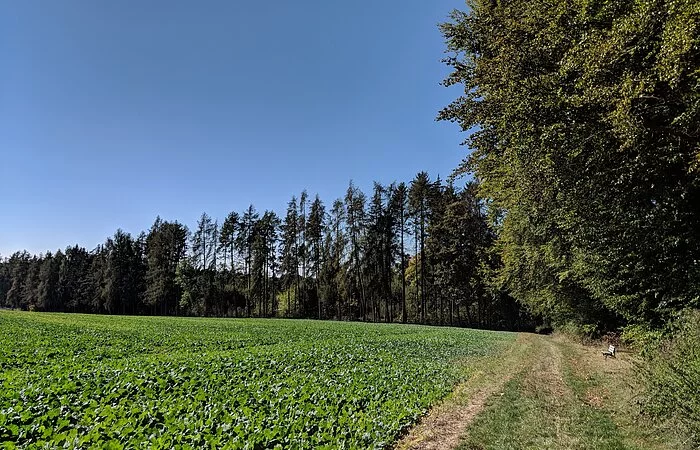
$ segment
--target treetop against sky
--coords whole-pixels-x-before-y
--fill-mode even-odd
[[[0,255],[23,249],[37,252],[77,243],[91,248],[120,226],[133,234],[147,228],[157,215],[193,225],[203,210],[218,218],[253,203],[261,210],[274,209],[281,213],[290,196],[305,188],[329,201],[343,194],[349,179],[367,191],[375,179],[383,183],[410,178],[421,169],[445,177],[464,157],[456,127],[434,121],[437,112],[458,93],[439,84],[449,70],[440,60],[446,46],[436,24],[445,20],[450,9],[465,7],[459,0],[359,2],[214,2],[179,4],[161,1],[146,4],[70,1],[49,4],[40,1],[6,2],[0,5],[0,25],[4,69],[1,76],[0,141],[3,157],[0,173],[3,190]]]

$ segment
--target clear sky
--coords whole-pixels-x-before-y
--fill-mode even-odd
[[[282,213],[292,195],[306,188],[311,195],[318,193],[327,205],[344,193],[350,179],[368,193],[374,181],[410,180],[419,169],[445,178],[464,156],[463,137],[455,124],[434,122],[437,111],[459,95],[459,90],[438,85],[449,69],[441,63],[445,47],[437,26],[454,8],[465,9],[464,0],[384,0],[332,1],[324,0],[212,1],[0,0],[0,255],[23,249],[38,253],[77,243],[90,249],[120,228],[134,234],[148,229],[157,215],[193,226],[203,210],[221,221],[230,210],[242,211],[248,204]]]

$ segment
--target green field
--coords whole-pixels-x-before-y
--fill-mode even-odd
[[[497,353],[515,339],[515,334],[416,326],[309,321],[125,317],[29,313],[0,311],[0,440],[6,447],[47,448],[65,447],[140,448],[387,448],[437,400],[449,393],[456,383],[468,376],[480,356]]]

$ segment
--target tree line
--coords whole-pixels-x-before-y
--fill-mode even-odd
[[[20,251],[0,261],[0,307],[36,310],[116,314],[141,314],[240,317],[285,317],[437,324],[512,329],[530,326],[531,319],[511,297],[488,280],[500,264],[492,249],[496,237],[486,221],[484,204],[476,195],[477,187],[473,182],[459,188],[453,184],[431,179],[426,172],[420,172],[409,183],[375,184],[369,197],[351,182],[344,196],[327,205],[317,196],[310,198],[306,191],[290,199],[283,217],[272,211],[258,212],[252,204],[244,211],[230,213],[220,221],[203,212],[193,231],[181,223],[157,218],[149,230],[134,236],[120,230],[91,251],[77,246],[38,255]]]

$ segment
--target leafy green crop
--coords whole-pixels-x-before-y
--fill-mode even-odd
[[[125,317],[26,313],[0,311],[0,440],[6,448],[218,448],[384,448],[440,398],[446,395],[470,366],[453,362],[497,352],[513,335],[451,328],[309,321]]]

